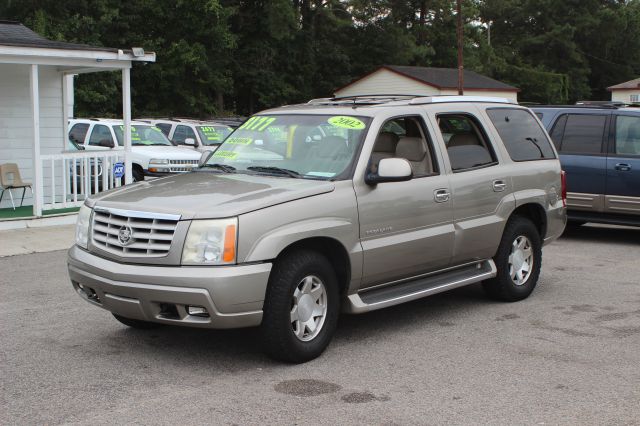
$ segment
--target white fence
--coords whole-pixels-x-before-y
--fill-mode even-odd
[[[80,207],[89,196],[124,184],[124,177],[118,179],[114,175],[114,164],[119,163],[124,163],[124,152],[106,152],[96,151],[88,152],[73,152],[41,156],[43,182],[42,195],[42,209],[47,210],[76,207]]]

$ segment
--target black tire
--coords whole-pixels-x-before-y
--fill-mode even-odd
[[[133,167],[132,171],[132,175],[133,181],[134,182],[144,181],[144,174],[142,170],[137,167]]]
[[[502,301],[513,302],[525,299],[531,294],[537,283],[540,273],[542,257],[542,247],[541,238],[536,227],[529,219],[515,215],[507,223],[497,252],[494,259],[497,269],[497,277],[483,282],[483,288],[489,296]],[[523,237],[528,238],[532,259],[532,265],[527,275],[517,276],[515,280],[511,275],[509,259],[511,255],[514,244],[517,240],[524,242]],[[515,282],[519,280],[523,282],[519,284]]]
[[[335,272],[327,258],[317,252],[310,250],[298,250],[287,254],[276,263],[270,277],[263,310],[263,317],[260,331],[264,350],[271,357],[277,360],[294,363],[302,363],[318,357],[325,349],[332,339],[337,323],[340,305],[338,283]],[[320,326],[315,336],[306,336],[311,339],[307,341],[301,340],[308,329],[303,327],[302,338],[297,337],[294,328],[294,322],[291,317],[294,306],[294,293],[299,286],[303,286],[304,279],[310,277],[317,278],[324,287],[326,311],[323,324],[319,317],[312,316],[311,321],[318,321]],[[313,286],[317,286],[319,282],[315,281]]]
[[[145,321],[127,318],[114,313],[112,313],[116,320],[125,325],[132,328],[141,329],[154,329],[162,326],[161,324]]]

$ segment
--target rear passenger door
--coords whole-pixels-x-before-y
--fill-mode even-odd
[[[640,214],[640,115],[633,115],[615,114],[613,118],[612,129],[606,171],[607,175],[606,180],[605,211],[609,213],[622,214]]]
[[[500,240],[505,218],[500,216],[502,212],[513,208],[512,182],[505,168],[500,166],[494,146],[482,124],[475,109],[459,106],[460,110],[451,110],[451,105],[441,107],[434,116],[446,147],[451,169],[450,181],[452,190],[451,197],[453,204],[455,235],[454,249],[452,263],[456,265],[492,257]]]
[[[567,204],[569,209],[599,212],[604,211],[604,196],[606,188],[606,175],[607,163],[605,143],[605,137],[608,133],[610,112],[599,112],[595,113],[568,113],[559,115],[550,131],[550,135],[560,155],[562,167],[566,173],[567,183]]]

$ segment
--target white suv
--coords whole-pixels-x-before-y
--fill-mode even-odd
[[[157,127],[176,145],[182,145],[192,147],[201,152],[215,150],[234,129],[232,127],[212,121],[204,121],[185,119],[143,119]]]
[[[174,146],[166,137],[159,128],[144,122],[132,121],[132,173],[134,181],[141,181],[146,176],[160,176],[169,173],[188,172],[197,167],[201,155],[193,150]],[[84,147],[87,151],[94,150],[124,149],[123,121],[114,119],[71,119],[69,123],[69,139]]]

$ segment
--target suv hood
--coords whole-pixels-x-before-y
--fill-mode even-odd
[[[184,148],[166,145],[167,146],[155,146],[151,145],[147,146],[137,145],[132,147],[132,151],[138,155],[143,155],[152,158],[175,160],[195,160],[196,163],[200,158],[202,154],[190,148]]]
[[[235,174],[225,174],[203,171],[167,177],[148,182],[144,181],[107,191],[92,198],[88,203],[92,206],[149,212],[179,214],[185,219],[221,218],[234,216],[290,201],[333,191],[335,187],[332,182],[259,175]]]

